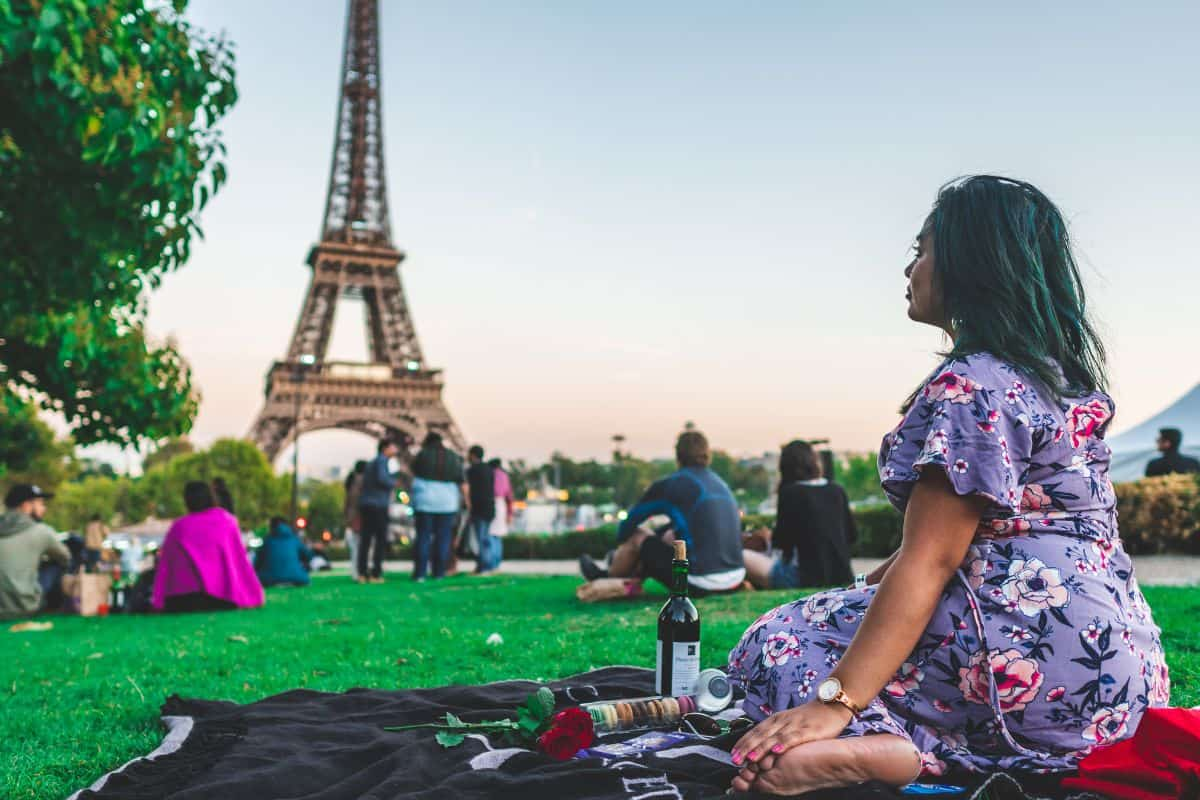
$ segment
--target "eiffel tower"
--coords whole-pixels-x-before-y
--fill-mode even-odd
[[[359,431],[377,438],[392,437],[405,448],[431,431],[442,432],[448,446],[461,451],[465,442],[442,400],[441,372],[426,365],[397,269],[406,255],[392,244],[384,172],[378,16],[378,0],[349,0],[333,158],[320,242],[313,246],[306,260],[313,274],[286,358],[273,364],[266,378],[266,401],[248,435],[271,461],[302,433],[333,428]],[[365,306],[369,363],[329,362],[325,358],[339,297],[359,297]]]

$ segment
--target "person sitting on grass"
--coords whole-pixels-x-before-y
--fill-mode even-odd
[[[191,481],[184,486],[184,500],[188,513],[172,524],[161,546],[158,558],[151,603],[155,611],[179,612],[259,607],[264,603],[263,589],[249,561],[237,519],[230,513],[216,505],[211,486],[202,481]]]
[[[282,517],[272,517],[269,523],[269,532],[255,556],[254,564],[257,577],[264,587],[279,585],[306,586],[310,583],[309,566],[314,553],[285,521]]]
[[[850,547],[857,533],[846,493],[839,485],[824,478],[817,452],[806,442],[795,440],[782,447],[779,462],[780,475],[776,522],[771,537],[771,547],[780,554],[775,558],[752,550],[744,550],[747,579],[757,588],[792,588],[843,585],[852,581]]]
[[[708,441],[701,432],[689,430],[679,435],[675,450],[679,470],[649,487],[618,528],[618,546],[606,571],[587,554],[580,556],[581,573],[589,581],[604,577],[651,577],[666,586],[671,586],[672,543],[677,537],[688,543],[689,585],[695,594],[729,591],[740,587],[745,577],[742,549],[740,513],[735,498],[723,480],[709,468],[710,452]],[[638,526],[656,514],[670,518],[670,524],[656,533]]]
[[[1130,737],[1148,708],[1168,706],[1170,685],[1159,630],[1118,535],[1115,494],[1108,473],[1111,452],[1103,439],[1115,411],[1105,386],[1104,349],[1086,314],[1083,288],[1062,214],[1044,194],[1028,183],[992,176],[974,176],[944,185],[917,238],[914,258],[906,268],[909,319],[943,329],[952,344],[941,363],[903,405],[901,421],[883,440],[879,461],[882,488],[904,518],[901,545],[860,587],[822,592],[773,609],[752,624],[728,657],[729,679],[747,693],[742,708],[758,723],[732,747],[735,792],[793,795],[874,780],[895,785],[951,773],[1072,771],[1086,752]]]
[[[22,483],[12,485],[5,497],[6,512],[0,516],[0,619],[32,615],[52,607],[61,599],[61,578],[71,559],[70,552],[58,539],[53,529],[41,521],[46,511],[46,501],[54,496],[36,485]]]

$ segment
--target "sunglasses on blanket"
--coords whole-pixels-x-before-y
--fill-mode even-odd
[[[751,727],[753,723],[748,717],[738,717],[732,720],[719,719],[700,712],[693,712],[685,715],[680,719],[679,728],[681,732],[696,734],[700,736],[713,737],[745,730]]]

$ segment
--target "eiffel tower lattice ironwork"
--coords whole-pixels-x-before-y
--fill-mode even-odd
[[[266,401],[249,434],[271,461],[302,433],[331,428],[355,430],[377,437],[390,436],[406,447],[430,431],[441,432],[450,447],[461,450],[465,442],[443,402],[441,371],[426,366],[397,269],[405,254],[392,244],[384,172],[378,16],[378,0],[349,0],[333,160],[320,241],[311,249],[306,263],[312,268],[311,282],[285,360],[273,363],[266,380]],[[365,306],[369,363],[326,362],[325,358],[339,299],[344,296],[360,297]]]

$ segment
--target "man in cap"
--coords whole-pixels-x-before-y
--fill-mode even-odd
[[[54,530],[42,522],[47,502],[54,495],[33,484],[18,483],[12,486],[5,496],[6,512],[0,516],[0,619],[31,615],[43,610],[46,596],[57,593],[63,570],[70,562],[69,551],[57,538]],[[48,559],[52,564],[42,566],[43,558]]]

